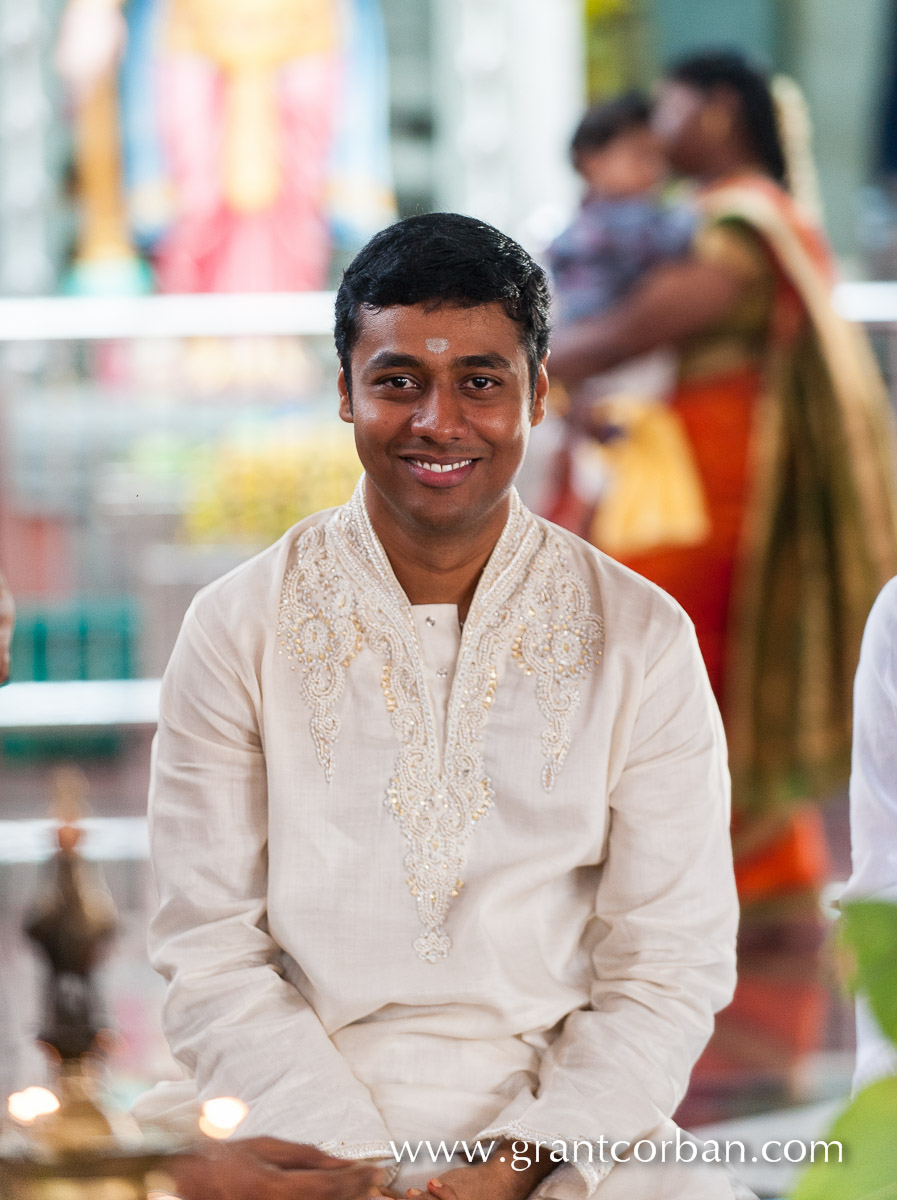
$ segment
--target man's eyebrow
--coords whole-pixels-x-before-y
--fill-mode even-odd
[[[375,371],[383,369],[410,369],[423,367],[423,361],[414,355],[388,350],[381,350],[372,356],[364,368],[369,371]],[[508,370],[513,367],[512,361],[497,353],[484,354],[461,356],[453,359],[451,365],[464,369],[475,369]]]
[[[373,355],[366,365],[366,370],[377,370],[387,368],[413,368],[422,366],[422,360],[412,355],[386,350],[382,350]]]
[[[464,368],[482,368],[495,370],[506,369],[511,369],[513,365],[511,361],[496,352],[488,354],[462,356],[454,359],[452,365]]]

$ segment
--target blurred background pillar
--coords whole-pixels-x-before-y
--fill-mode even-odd
[[[538,250],[555,234],[576,202],[580,190],[567,158],[567,146],[585,101],[584,30],[582,0],[435,0],[434,42],[437,160],[436,206],[482,217]]]

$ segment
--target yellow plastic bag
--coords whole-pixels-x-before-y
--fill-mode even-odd
[[[601,402],[601,419],[622,432],[608,443],[585,442],[573,452],[575,457],[590,456],[592,472],[598,464],[593,456],[599,456],[607,479],[593,519],[590,536],[595,545],[613,555],[626,556],[660,548],[697,545],[707,538],[711,527],[701,481],[688,438],[677,414],[664,405],[622,396]],[[580,472],[591,469],[584,458],[576,464]]]

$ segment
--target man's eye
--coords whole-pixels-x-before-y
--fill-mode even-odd
[[[497,381],[489,377],[481,376],[470,377],[468,381],[469,386],[476,390],[485,390],[497,385]]]
[[[389,377],[381,381],[385,385],[399,389],[404,389],[413,386],[413,382],[408,376],[401,375]]]

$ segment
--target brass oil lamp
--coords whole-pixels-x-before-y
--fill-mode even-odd
[[[49,1088],[31,1087],[9,1098],[9,1116],[0,1141],[0,1199],[5,1200],[145,1200],[150,1192],[169,1193],[173,1187],[164,1170],[167,1161],[192,1147],[159,1135],[144,1134],[128,1114],[111,1110],[100,1098],[100,1071],[105,1033],[95,973],[118,925],[114,907],[96,868],[77,851],[82,832],[77,824],[87,783],[81,773],[70,768],[57,773],[55,804],[58,850],[49,864],[45,883],[25,921],[24,932],[42,954],[47,968],[43,1025],[38,1040],[51,1060],[53,1080]],[[204,1141],[198,1129],[196,1143]]]

